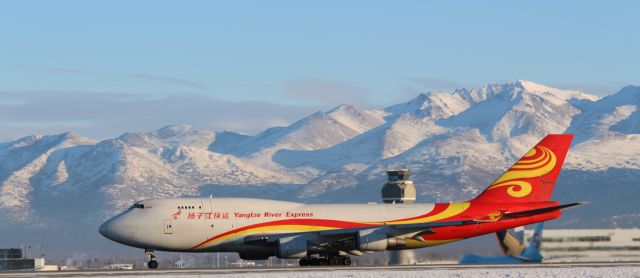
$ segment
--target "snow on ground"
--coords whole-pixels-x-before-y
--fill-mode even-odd
[[[468,269],[446,270],[428,270],[424,271],[406,270],[390,270],[360,271],[344,270],[327,272],[327,271],[308,272],[274,273],[252,273],[221,275],[223,277],[246,277],[257,278],[276,277],[280,278],[285,277],[349,277],[353,278],[362,277],[402,277],[406,278],[411,277],[464,277],[536,277],[540,278],[545,277],[629,277],[640,277],[640,268],[585,268],[524,269]]]
[[[284,271],[262,271],[238,273],[216,274],[217,277],[234,277],[261,278],[276,277],[280,278],[287,277],[303,278],[310,277],[326,278],[337,277],[348,277],[352,278],[363,277],[458,277],[462,278],[471,277],[554,277],[552,278],[564,277],[640,277],[640,267],[634,266],[604,267],[595,266],[561,267],[520,267],[497,266],[495,267],[479,268],[449,269],[428,269],[424,270],[406,269],[364,269],[352,270],[348,269],[326,270]],[[202,274],[186,273],[182,274],[178,273],[169,273],[161,277],[200,277],[205,276]],[[141,277],[139,276],[123,276],[126,277]]]

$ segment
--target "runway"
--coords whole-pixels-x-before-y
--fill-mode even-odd
[[[198,277],[212,275],[230,277],[249,277],[253,278],[264,277],[370,277],[444,277],[452,276],[459,277],[504,277],[509,276],[514,277],[582,277],[586,276],[599,277],[640,277],[640,262],[623,262],[617,263],[604,262],[600,263],[557,263],[506,265],[464,265],[452,264],[444,265],[440,264],[428,265],[396,266],[381,266],[363,267],[359,266],[343,267],[318,267],[262,268],[208,269],[135,270],[131,271],[121,270],[117,271],[113,270],[68,271],[60,272],[0,272],[0,277],[136,277],[141,276],[154,277],[158,276],[167,277]]]

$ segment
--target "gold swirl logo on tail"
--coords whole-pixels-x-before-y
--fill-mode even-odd
[[[543,146],[537,146],[532,149],[521,159],[499,178],[487,189],[507,187],[507,193],[511,196],[517,198],[528,196],[532,191],[532,185],[528,182],[521,179],[540,177],[550,172],[554,169],[557,160],[555,154],[549,149]]]

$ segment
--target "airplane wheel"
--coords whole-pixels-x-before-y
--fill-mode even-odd
[[[345,265],[346,266],[351,265],[352,262],[351,261],[350,257],[345,257],[342,262],[344,266]]]
[[[331,258],[330,258],[328,262],[329,262],[329,265],[338,265],[339,263],[339,261],[337,257],[333,257]]]
[[[319,260],[319,264],[322,266],[324,266],[328,264],[328,260],[325,258],[320,258]]]
[[[320,259],[318,258],[312,258],[310,262],[310,265],[315,266],[321,265],[320,264]]]
[[[158,262],[155,260],[150,260],[147,264],[148,268],[152,269],[156,269],[158,266]]]
[[[308,259],[304,258],[303,258],[299,260],[299,264],[302,268],[303,267],[310,265],[310,261]]]

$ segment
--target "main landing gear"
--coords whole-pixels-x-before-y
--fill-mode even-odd
[[[145,252],[149,258],[149,262],[147,264],[148,268],[152,269],[156,269],[158,267],[158,263],[156,260],[156,255],[155,255],[153,250],[147,249],[145,249]]]
[[[340,266],[338,265],[348,266],[352,264],[351,260],[349,256],[332,256],[312,257],[308,256],[299,260],[299,264],[301,267],[310,266]]]

